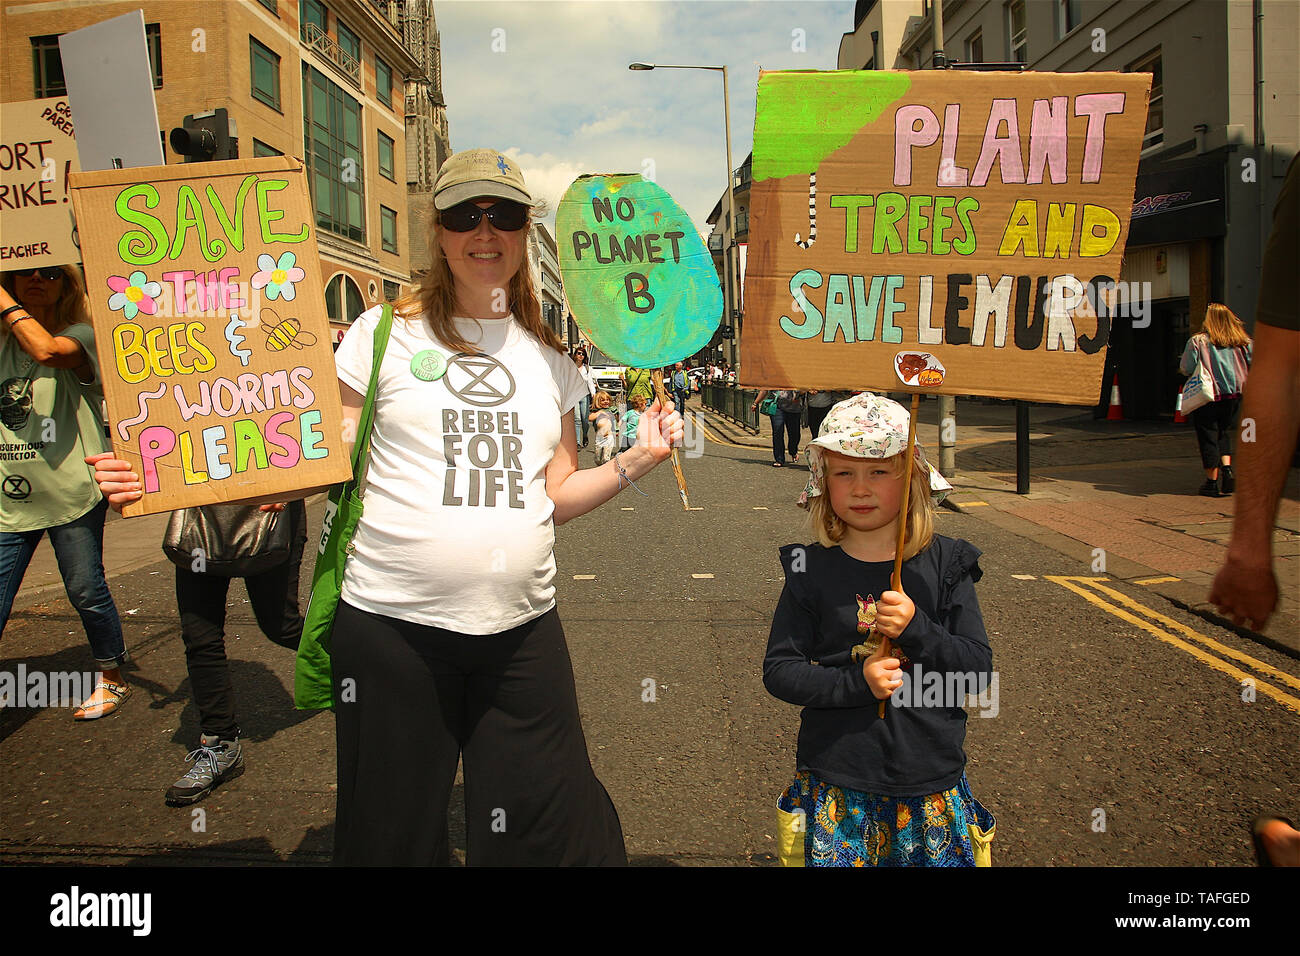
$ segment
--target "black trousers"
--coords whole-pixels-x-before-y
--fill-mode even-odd
[[[1222,401],[1211,402],[1192,411],[1191,418],[1195,431],[1204,469],[1213,469],[1221,466],[1221,457],[1231,457],[1233,445],[1233,434],[1241,401],[1240,396]]]
[[[334,622],[331,649],[336,713],[338,782],[334,862],[339,865],[432,865],[448,859],[446,817],[458,759],[463,759],[469,865],[627,865],[618,812],[590,766],[564,633],[556,609],[516,628],[490,636],[466,635],[361,611],[341,601]]]
[[[176,566],[176,593],[192,693],[199,712],[201,733],[232,739],[240,734],[224,641],[228,593],[231,577],[195,572]],[[297,650],[304,622],[299,607],[299,574],[306,538],[306,508],[304,500],[288,501],[284,514],[289,517],[292,548],[288,561],[265,572],[244,577],[254,615],[263,633],[276,644]]]
[[[807,410],[808,416],[808,424],[811,434],[811,440],[815,440],[818,436],[821,425],[830,410],[831,406],[826,406],[820,407],[809,405]]]

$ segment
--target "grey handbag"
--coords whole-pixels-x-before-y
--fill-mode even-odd
[[[262,512],[258,505],[205,505],[172,512],[163,540],[163,550],[173,562],[184,569],[231,577],[256,575],[288,561],[291,549],[290,520],[287,511]]]

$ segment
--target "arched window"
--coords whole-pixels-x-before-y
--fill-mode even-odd
[[[345,273],[339,273],[330,280],[325,291],[327,310],[330,320],[342,322],[351,322],[366,309],[359,286]]]

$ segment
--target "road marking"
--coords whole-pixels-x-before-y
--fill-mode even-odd
[[[709,573],[701,574],[697,574],[693,573],[692,576],[693,579],[713,579],[715,574]]]
[[[701,421],[694,411],[690,412],[693,424],[702,431],[709,440],[717,444],[743,448],[748,448],[749,446],[718,437],[706,426]]]
[[[703,506],[689,506],[686,510],[691,511],[700,511],[705,510]]]
[[[765,511],[770,510],[765,506],[754,506],[751,510],[760,510]]]
[[[1033,575],[1021,574],[1013,574],[1011,575],[1014,579],[1021,580],[1034,580],[1038,579]]]
[[[1156,577],[1143,579],[1136,579],[1133,583],[1140,585],[1151,585],[1161,583],[1176,582],[1181,580],[1180,578],[1169,576]]]
[[[595,580],[596,576],[594,575],[574,575],[573,578],[575,581],[584,580]]]
[[[1118,618],[1149,632],[1160,640],[1184,651],[1208,666],[1232,677],[1239,683],[1245,680],[1251,680],[1258,690],[1300,715],[1300,700],[1254,677],[1197,647],[1105,600],[1086,589],[1084,585],[1089,585],[1125,605],[1205,645],[1258,671],[1279,679],[1300,689],[1300,680],[1250,656],[1220,643],[1131,599],[1125,595],[1101,584],[1113,579],[1102,577],[1073,577],[1049,575],[1044,578],[1062,586]]]
[[[633,507],[628,506],[630,507],[622,507],[621,510],[626,511],[633,511],[636,509]]]
[[[973,501],[969,502],[954,502],[961,507],[972,507],[989,506],[988,502],[980,501]]]

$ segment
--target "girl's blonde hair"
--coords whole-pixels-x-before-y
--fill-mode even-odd
[[[1251,340],[1241,321],[1227,306],[1220,303],[1209,303],[1202,327],[1203,332],[1215,346],[1222,348],[1245,346],[1250,344]]]
[[[424,317],[433,336],[450,349],[477,354],[479,349],[467,341],[457,329],[452,319],[458,312],[454,280],[439,240],[438,211],[434,208],[428,236],[431,260],[430,267],[418,287],[394,302],[395,314],[408,321]],[[526,255],[507,288],[509,310],[524,329],[540,343],[567,355],[568,351],[558,334],[543,321],[539,299]],[[531,229],[532,210],[525,229]]]
[[[928,548],[932,541],[934,532],[934,516],[928,469],[923,460],[918,460],[913,463],[903,555],[905,561]],[[821,495],[809,497],[809,520],[820,544],[827,548],[837,546],[844,536],[848,527],[831,506],[826,477],[830,464],[823,452],[823,486]],[[881,461],[892,463],[895,475],[900,478],[904,473],[905,462],[902,453]]]
[[[594,397],[594,401],[598,403],[603,399],[608,402],[612,402],[612,397],[606,390],[596,390]]]
[[[91,325],[90,306],[80,268],[76,265],[67,264],[59,266],[63,273],[63,284],[60,296],[54,305],[55,317],[65,326],[79,324]],[[12,272],[4,272],[0,280],[0,284],[21,304],[15,293],[15,278]],[[8,334],[8,321],[0,322],[0,334]]]

